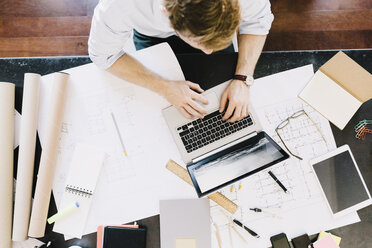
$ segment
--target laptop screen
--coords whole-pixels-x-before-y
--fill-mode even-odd
[[[199,197],[203,196],[232,183],[266,168],[279,162],[284,160],[290,156],[283,150],[264,132],[260,132],[257,136],[244,141],[194,164],[192,164],[187,167],[192,180]]]

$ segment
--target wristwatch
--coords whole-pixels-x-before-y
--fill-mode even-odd
[[[249,86],[253,85],[254,81],[254,80],[253,76],[249,75],[241,75],[237,74],[233,76],[233,79],[242,81],[248,86]]]

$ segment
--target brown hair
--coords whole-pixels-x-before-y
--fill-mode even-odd
[[[168,13],[170,22],[173,28],[182,34],[187,34],[198,39],[199,42],[208,48],[215,50],[220,50],[225,48],[231,44],[233,36],[239,25],[241,20],[239,0],[164,0],[164,5]]]

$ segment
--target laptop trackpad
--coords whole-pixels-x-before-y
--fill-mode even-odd
[[[195,101],[198,103],[208,111],[208,113],[214,111],[219,108],[219,100],[215,92],[210,92],[202,95],[206,98],[208,102],[208,104],[206,105],[197,100]]]

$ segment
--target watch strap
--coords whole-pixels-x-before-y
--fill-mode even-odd
[[[247,78],[247,76],[245,75],[241,75],[237,74],[233,76],[233,79],[236,80],[244,81],[245,82]]]

